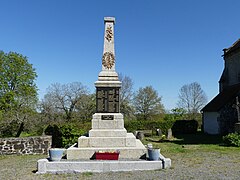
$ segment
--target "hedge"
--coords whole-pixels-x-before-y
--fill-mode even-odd
[[[195,120],[177,120],[173,125],[172,130],[173,134],[193,134],[197,132],[198,126],[198,122]]]
[[[175,121],[173,119],[166,117],[164,119],[156,120],[131,120],[125,121],[125,128],[126,128],[128,132],[134,132],[138,130],[152,130],[161,129],[163,134],[167,134],[167,130],[171,128],[172,128],[173,125]]]

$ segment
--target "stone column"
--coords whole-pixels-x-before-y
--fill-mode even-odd
[[[115,18],[113,17],[105,17],[104,20],[105,25],[104,38],[104,44],[102,60],[102,70],[99,74],[97,83],[96,81],[95,83],[96,89],[96,101],[97,107],[96,112],[99,113],[118,113],[120,112],[119,103],[120,105],[119,98],[119,93],[121,86],[121,82],[119,81],[117,72],[115,70],[115,62],[116,60],[115,56],[114,39],[114,30]]]
[[[102,60],[102,70],[99,74],[98,79],[100,81],[118,81],[118,75],[115,70],[115,64],[116,60],[115,56],[114,39],[114,30],[115,18],[113,17],[105,17],[104,20],[105,25],[104,38],[104,46]]]

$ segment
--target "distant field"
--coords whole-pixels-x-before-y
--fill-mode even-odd
[[[169,169],[154,171],[127,172],[107,173],[93,173],[71,174],[61,174],[57,175],[49,174],[39,175],[35,173],[37,169],[37,160],[48,156],[40,155],[28,155],[20,156],[14,155],[4,156],[0,156],[0,180],[11,179],[83,179],[158,179],[239,179],[240,175],[240,148],[232,147],[226,147],[221,145],[221,138],[216,136],[208,136],[200,134],[192,135],[178,136],[178,138],[170,142],[158,142],[159,138],[157,137],[149,137],[143,141],[144,144],[151,143],[156,147],[161,147],[161,153],[166,157],[172,158],[172,167]]]

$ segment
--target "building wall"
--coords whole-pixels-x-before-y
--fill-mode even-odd
[[[238,52],[234,52],[229,54],[225,56],[224,57],[225,64],[224,65],[224,70],[222,74],[224,81],[222,83],[220,79],[220,91],[227,87],[235,84],[240,83],[240,50],[236,51]]]
[[[234,126],[236,122],[237,124],[238,119],[237,118],[237,112],[235,107],[234,109],[234,105],[236,102],[235,98],[234,98],[231,100],[222,107],[219,112],[220,115],[218,121],[219,126],[220,130],[220,133],[223,134],[233,133],[234,131]]]
[[[221,133],[219,131],[219,127],[218,123],[219,113],[217,112],[204,112],[203,115],[203,124],[204,132],[210,134],[217,134]]]
[[[236,84],[240,82],[240,52],[236,52],[238,53],[235,53],[229,56],[226,56],[226,67],[228,68],[229,78],[229,86]]]
[[[48,151],[51,147],[52,141],[52,137],[50,136],[41,136],[37,137],[33,137],[17,138],[0,138],[0,155],[7,154],[48,154]]]

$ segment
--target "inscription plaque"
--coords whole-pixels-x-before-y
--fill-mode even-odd
[[[114,116],[112,115],[102,115],[101,119],[104,120],[114,120]]]
[[[97,97],[96,99],[97,103],[97,112],[102,113],[119,113],[119,89],[121,88],[111,87],[113,88],[107,87],[100,87],[102,88],[97,88],[97,93],[96,91]]]

